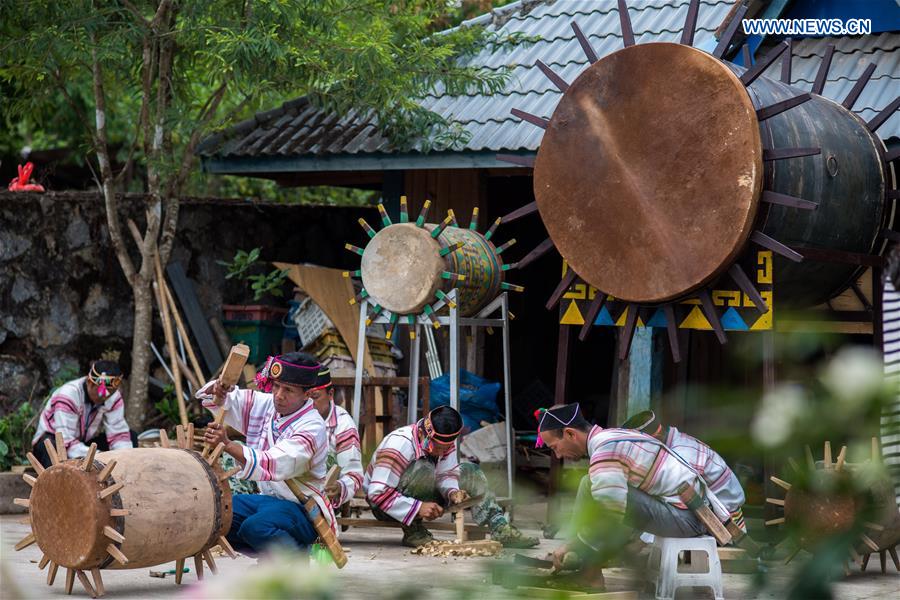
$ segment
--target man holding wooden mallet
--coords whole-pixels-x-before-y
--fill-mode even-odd
[[[257,377],[258,391],[227,388],[217,380],[209,382],[196,393],[206,407],[215,414],[225,410],[224,423],[210,423],[205,434],[205,442],[230,454],[241,467],[236,477],[257,481],[261,494],[238,494],[233,496],[233,520],[227,539],[236,549],[257,554],[274,546],[305,550],[323,533],[316,530],[315,520],[322,517],[309,514],[308,508],[300,503],[294,489],[313,501],[331,529],[331,533],[336,534],[332,504],[325,495],[326,459],[329,447],[326,426],[309,395],[315,387],[321,365],[306,354],[296,352],[269,358]],[[229,440],[225,425],[245,434],[246,446]]]
[[[507,547],[528,548],[538,545],[539,540],[522,534],[509,520],[489,489],[486,477],[477,465],[458,462],[457,439],[463,428],[462,416],[450,406],[439,406],[416,423],[391,431],[380,443],[367,469],[363,484],[368,502],[375,517],[380,520],[400,522],[403,530],[403,545],[417,547],[433,542],[433,536],[423,523],[440,517],[446,508],[452,511],[454,505],[461,505],[471,499],[479,499],[471,509],[476,523],[489,529],[492,538]]]

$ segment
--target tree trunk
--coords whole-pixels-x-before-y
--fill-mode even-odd
[[[152,337],[152,300],[151,281],[138,275],[135,279],[133,287],[134,303],[134,321],[131,368],[131,378],[129,382],[129,393],[126,403],[126,417],[131,428],[137,431],[141,431],[150,413],[149,390],[149,374],[152,358],[150,344]]]

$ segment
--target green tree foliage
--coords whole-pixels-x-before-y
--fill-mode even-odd
[[[303,94],[320,106],[342,113],[374,114],[399,148],[416,144],[423,149],[460,141],[465,134],[419,106],[415,99],[440,84],[452,93],[492,92],[503,87],[507,73],[457,66],[457,60],[491,45],[516,43],[519,39],[491,34],[477,26],[434,33],[434,29],[458,22],[457,12],[470,17],[472,2],[457,7],[445,0],[374,1],[312,0],[288,2],[269,0],[124,1],[120,2],[25,0],[6,1],[0,32],[0,93],[4,95],[6,135],[24,143],[61,143],[89,150],[93,143],[94,99],[90,52],[95,49],[105,76],[108,140],[116,150],[113,162],[122,165],[147,160],[140,141],[144,76],[151,75],[150,95],[160,92],[152,78],[161,65],[153,64],[147,74],[144,47],[147,26],[154,25],[164,37],[150,42],[172,43],[172,72],[164,92],[168,99],[164,123],[173,151],[158,158],[173,174],[199,120],[203,119],[210,130]],[[170,5],[170,23],[152,21],[161,5]],[[213,115],[204,119],[211,104],[221,95]]]
[[[298,96],[308,96],[312,102],[337,114],[371,115],[398,148],[444,146],[459,142],[465,135],[433,113],[423,110],[415,99],[439,85],[451,93],[494,92],[503,86],[508,73],[466,67],[457,61],[492,45],[519,42],[472,26],[436,32],[449,4],[442,0],[38,0],[10,0],[4,3],[0,31],[0,77],[7,116],[27,127],[77,122],[83,131],[104,197],[110,240],[135,299],[131,386],[125,409],[138,427],[146,419],[152,309],[151,285],[157,260],[168,262],[178,222],[179,200],[196,168],[195,152],[201,137],[216,126],[226,126],[250,112]],[[146,191],[148,198],[143,232],[136,223],[120,221],[116,192],[134,188],[133,183]],[[134,262],[135,248],[141,260]]]

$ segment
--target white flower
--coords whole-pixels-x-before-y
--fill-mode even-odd
[[[885,385],[883,366],[881,359],[875,351],[866,347],[855,346],[842,349],[829,363],[822,372],[821,379],[823,383],[834,396],[838,404],[848,409],[852,409],[879,395],[883,392]]]
[[[803,419],[808,409],[808,402],[805,391],[801,386],[794,384],[784,384],[777,387],[764,396],[760,407],[756,414],[751,427],[753,436],[757,443],[765,447],[774,447],[783,444],[791,435],[796,423]]]

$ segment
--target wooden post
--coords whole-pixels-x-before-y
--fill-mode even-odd
[[[762,341],[762,364],[763,372],[762,391],[764,395],[774,389],[776,376],[775,351],[775,330],[761,331]],[[777,479],[776,475],[780,473],[781,461],[774,460],[770,453],[764,452],[763,457],[764,492],[767,497],[777,496],[777,492],[773,485],[778,485],[773,478]],[[772,504],[765,503],[763,509],[764,519],[768,521],[775,519],[782,511],[777,510]]]
[[[560,324],[558,341],[554,404],[565,404],[568,379],[568,356],[571,345],[571,326]],[[546,522],[554,525],[560,512],[560,499],[556,496],[560,483],[562,462],[551,451],[550,467],[548,481],[548,498]]]
[[[186,426],[188,421],[181,378],[181,370],[179,366],[177,349],[167,304],[164,299],[162,290],[163,274],[161,264],[157,255],[155,264],[156,268],[156,297],[170,359],[170,367],[173,377],[173,382],[179,410],[179,417],[182,425]]]
[[[198,580],[202,580],[204,575],[203,572],[204,571],[203,566],[202,555],[203,554],[199,553],[193,556],[196,574]]]
[[[180,558],[176,560],[175,573],[175,581],[176,585],[181,585],[182,583],[184,567],[185,562],[185,558]]]

